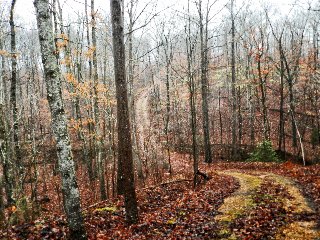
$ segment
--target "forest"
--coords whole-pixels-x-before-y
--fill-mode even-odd
[[[320,240],[320,68],[319,51],[320,0],[265,0],[257,1],[227,0],[183,0],[179,1],[135,0],[0,0],[0,240],[41,239],[99,240],[114,239],[200,239],[257,240],[261,239],[302,240]]]

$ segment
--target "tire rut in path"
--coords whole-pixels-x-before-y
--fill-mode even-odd
[[[223,235],[230,232],[228,225],[247,210],[253,207],[254,205],[252,198],[254,190],[259,188],[264,179],[269,179],[287,188],[288,191],[292,198],[283,199],[285,209],[291,209],[292,213],[299,214],[307,213],[310,214],[317,214],[308,200],[301,194],[300,190],[291,179],[275,174],[263,172],[252,172],[251,174],[234,171],[220,171],[219,174],[231,176],[235,178],[240,182],[240,188],[229,197],[225,199],[223,204],[219,209],[220,214],[215,217],[221,227],[221,235]],[[275,237],[278,240],[293,240],[291,239],[299,240],[320,239],[320,233],[319,229],[316,229],[316,221],[306,221],[296,221],[287,225],[279,230]],[[234,234],[233,233],[228,239],[236,239]]]

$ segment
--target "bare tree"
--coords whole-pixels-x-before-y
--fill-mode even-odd
[[[198,180],[198,172],[199,168],[198,157],[197,134],[196,111],[196,99],[195,74],[194,68],[195,56],[195,51],[197,39],[196,37],[192,35],[191,29],[192,25],[191,26],[192,20],[190,14],[190,0],[188,0],[188,15],[187,22],[185,27],[186,39],[185,38],[186,44],[187,66],[187,73],[189,93],[189,99],[190,113],[191,111],[190,118],[190,122],[192,134],[192,144],[193,166],[193,178],[194,176],[193,182],[194,188],[197,184]]]
[[[20,174],[21,172],[21,154],[19,142],[19,132],[18,117],[17,98],[16,94],[17,88],[17,63],[16,40],[16,34],[14,20],[14,10],[16,2],[16,0],[12,0],[10,11],[10,18],[9,22],[10,24],[11,46],[11,80],[10,99],[10,103],[12,111],[13,125],[13,136],[15,155],[16,162],[16,166],[19,172]]]
[[[259,87],[261,95],[260,99],[261,103],[262,112],[263,120],[263,126],[264,140],[270,140],[270,126],[268,114],[267,101],[267,95],[266,82],[268,75],[268,73],[263,74],[263,71],[268,70],[266,66],[263,65],[263,61],[266,62],[264,58],[265,58],[266,52],[268,47],[268,43],[265,41],[269,38],[264,34],[263,27],[264,26],[260,26],[259,29],[260,38],[256,43],[256,54],[257,70],[259,82]]]
[[[207,1],[206,12],[205,16],[203,15],[202,8],[202,0],[199,0],[198,5],[199,22],[200,34],[200,41],[201,71],[201,85],[202,107],[202,111],[203,131],[204,143],[205,163],[212,163],[212,157],[210,141],[210,132],[208,106],[208,64],[209,66],[208,57],[208,31],[209,15],[209,11],[212,5],[209,7],[209,1]]]
[[[136,147],[137,156],[136,161],[138,173],[138,178],[143,180],[144,178],[143,170],[142,165],[142,160],[140,154],[137,125],[136,118],[135,108],[134,85],[133,86],[134,78],[135,65],[134,61],[133,42],[134,26],[140,15],[140,13],[135,19],[134,13],[135,11],[134,6],[138,4],[138,1],[134,0],[130,0],[128,10],[128,18],[129,18],[127,39],[128,39],[128,66],[129,98],[129,107],[130,111],[133,135],[132,134],[133,147]]]
[[[87,239],[80,207],[80,197],[75,174],[73,158],[71,148],[67,126],[67,123],[62,96],[61,75],[57,62],[55,54],[56,50],[55,47],[53,30],[49,0],[35,0],[34,3],[36,10],[39,38],[41,50],[42,62],[44,66],[44,70],[47,94],[52,120],[52,130],[54,134],[56,142],[59,167],[62,181],[62,189],[64,200],[64,206],[70,230],[70,239]]]
[[[95,143],[97,150],[96,157],[97,159],[99,176],[100,190],[101,199],[104,200],[108,197],[107,196],[105,188],[105,177],[104,179],[105,167],[104,161],[102,158],[102,138],[100,128],[98,100],[98,86],[99,82],[97,58],[97,50],[96,27],[96,13],[94,7],[94,0],[91,0],[91,12],[92,22],[91,20],[92,28],[92,33],[93,55],[92,63],[93,69],[93,79],[94,85],[93,90],[94,94],[93,101],[93,117],[95,121]]]
[[[110,0],[112,25],[114,64],[114,69],[116,88],[117,108],[118,130],[118,184],[118,189],[122,189],[125,199],[126,218],[129,223],[135,223],[138,219],[138,213],[137,204],[134,181],[133,162],[131,136],[131,132],[129,116],[128,102],[126,78],[125,65],[125,52],[123,27],[123,0]]]
[[[236,132],[237,126],[237,106],[236,85],[236,71],[235,50],[235,25],[234,4],[234,0],[231,0],[231,90],[232,98],[231,96],[232,106],[232,158],[236,158],[237,156],[237,130]]]
[[[286,149],[285,144],[285,127],[284,108],[284,99],[285,101],[284,94],[284,84],[285,66],[285,62],[284,58],[285,58],[283,50],[282,52],[283,45],[282,47],[283,43],[284,28],[283,26],[281,32],[278,37],[273,26],[269,18],[267,11],[266,12],[266,17],[268,21],[271,28],[272,34],[276,41],[278,46],[277,47],[280,57],[280,66],[277,66],[277,69],[280,75],[280,92],[279,121],[279,132],[278,145],[278,149],[279,151],[283,151],[285,153]]]

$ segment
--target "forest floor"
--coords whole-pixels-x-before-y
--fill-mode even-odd
[[[190,162],[184,154],[172,154],[174,175],[166,180],[158,185],[137,189],[140,216],[137,224],[127,226],[125,222],[123,200],[119,198],[112,199],[84,208],[83,212],[86,228],[90,239],[233,239],[292,239],[297,240],[320,239],[320,169],[319,165],[304,167],[289,162],[280,164],[264,163],[220,162],[209,165],[200,164],[201,170],[207,173],[210,177],[209,181],[202,180],[195,190],[192,184],[192,173],[187,171]],[[64,216],[59,213],[54,213],[49,211],[37,220],[3,228],[0,233],[0,239],[64,239],[68,231]],[[51,203],[43,203],[43,208],[49,207]]]
[[[120,197],[98,202],[96,193],[88,182],[87,175],[81,165],[78,169],[78,180],[82,202],[82,210],[89,239],[103,240],[108,239],[137,239],[141,240],[164,239],[188,239],[192,240],[201,239],[239,239],[316,240],[320,240],[320,165],[316,165],[304,167],[290,162],[280,163],[261,163],[217,161],[211,164],[200,164],[200,170],[211,178],[207,181],[202,178],[197,187],[193,188],[192,161],[189,155],[171,152],[172,175],[166,174],[161,182],[147,181],[145,188],[138,184],[137,191],[137,196],[139,208],[139,223],[130,226],[126,225],[123,199]],[[42,210],[39,217],[32,221],[22,221],[31,215],[30,209],[22,209],[22,205],[8,208],[4,217],[7,221],[0,230],[0,240],[29,239],[66,239],[68,232],[67,224],[62,209],[59,176],[51,176],[46,166],[43,170],[42,181],[44,191],[39,192],[39,199],[48,199],[40,203]],[[157,145],[151,125],[151,120],[148,114],[148,101],[150,89],[140,94],[137,100],[137,118],[139,138],[138,143],[151,149],[152,145]],[[16,221],[20,224],[11,224]]]

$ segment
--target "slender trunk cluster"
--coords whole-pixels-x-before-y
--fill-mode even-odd
[[[208,8],[207,10],[207,14],[205,19],[205,23],[203,23],[202,0],[199,0],[198,6],[200,30],[200,44],[201,66],[201,84],[202,106],[202,117],[204,146],[205,160],[206,163],[212,163],[212,157],[210,139],[209,113],[208,108],[208,88],[209,90],[208,81]]]
[[[199,163],[198,162],[197,135],[196,112],[196,97],[195,86],[193,66],[194,65],[195,45],[195,41],[192,40],[191,29],[191,16],[188,17],[187,25],[185,29],[186,37],[186,41],[187,67],[188,81],[189,95],[190,93],[189,99],[190,113],[191,111],[190,118],[190,123],[192,134],[192,145],[193,167],[193,184],[195,188],[198,181],[198,168]],[[190,13],[190,0],[188,0],[188,13]]]
[[[93,74],[93,110],[92,108],[93,113],[93,117],[95,124],[95,138],[96,156],[98,167],[98,171],[100,187],[100,191],[101,199],[104,200],[107,198],[105,187],[105,166],[103,156],[103,146],[102,137],[99,118],[100,118],[98,102],[99,97],[98,94],[99,76],[98,76],[97,53],[97,49],[96,26],[96,15],[94,7],[94,0],[91,0],[91,16],[92,32],[93,56],[92,60]]]

